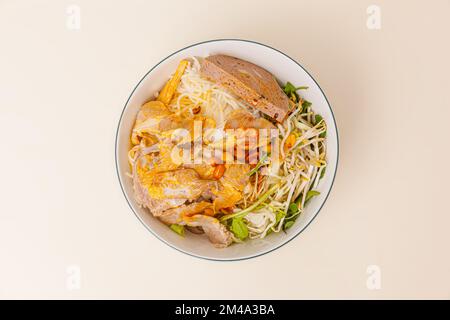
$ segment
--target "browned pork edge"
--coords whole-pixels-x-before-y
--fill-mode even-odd
[[[228,89],[248,103],[262,112],[279,122],[283,122],[287,115],[290,109],[289,100],[278,84],[273,75],[266,70],[250,62],[233,57],[219,54],[210,56],[204,59],[201,66],[201,75],[206,78]]]

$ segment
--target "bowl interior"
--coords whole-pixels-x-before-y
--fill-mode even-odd
[[[308,73],[297,63],[279,51],[261,44],[240,40],[218,40],[200,43],[183,49],[173,54],[162,61],[146,74],[132,93],[123,111],[118,127],[116,145],[116,163],[120,182],[126,198],[132,209],[145,226],[157,237],[169,245],[183,252],[199,257],[218,260],[233,260],[249,258],[268,252],[286,243],[302,231],[313,219],[324,203],[333,183],[338,159],[338,140],[335,122],[331,109],[321,89]],[[310,87],[300,94],[312,103],[313,110],[324,117],[327,124],[327,154],[328,166],[326,172],[317,189],[321,194],[310,201],[304,212],[297,220],[293,227],[284,232],[270,234],[264,239],[248,241],[242,244],[236,244],[224,249],[218,249],[212,246],[204,235],[195,235],[188,232],[184,238],[179,236],[151,215],[147,209],[140,208],[134,199],[132,181],[126,174],[130,172],[127,156],[130,145],[129,137],[138,111],[142,104],[152,98],[155,92],[161,88],[176,68],[181,59],[192,56],[206,56],[219,53],[234,56],[254,63],[264,68],[273,74],[282,83],[289,81],[296,85]]]

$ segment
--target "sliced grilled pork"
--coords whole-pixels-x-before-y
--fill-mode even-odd
[[[185,218],[185,222],[188,226],[195,227],[201,227],[213,245],[219,248],[228,247],[233,241],[231,232],[227,230],[225,226],[219,222],[219,220],[215,218],[210,216],[197,214],[191,217]]]
[[[203,59],[201,67],[201,75],[206,78],[219,84],[228,89],[251,105],[279,122],[283,122],[290,109],[289,100],[278,84],[273,75],[266,70],[252,63],[233,57],[225,55],[213,55]]]
[[[182,205],[188,200],[185,198],[181,198],[175,199],[177,198],[167,199],[155,199],[150,196],[147,188],[142,182],[138,174],[135,174],[133,178],[133,183],[135,194],[135,199],[140,205],[149,209],[153,215],[157,216],[161,214],[162,212],[171,208],[177,207]]]
[[[212,203],[203,201],[201,202],[195,202],[187,205],[183,205],[179,207],[170,209],[163,212],[158,217],[161,221],[167,224],[182,224],[184,217],[188,217],[197,214],[202,213],[208,208],[212,208]]]

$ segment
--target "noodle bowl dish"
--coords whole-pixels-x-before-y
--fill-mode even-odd
[[[216,40],[200,43],[180,50],[166,58],[149,71],[135,88],[127,102],[120,119],[116,139],[116,163],[121,187],[131,208],[144,225],[162,241],[179,250],[194,256],[216,260],[236,260],[250,258],[272,251],[291,240],[309,225],[324,204],[332,187],[337,167],[338,153],[338,139],[335,121],[330,105],[318,84],[300,64],[278,50],[255,42],[240,40]]]

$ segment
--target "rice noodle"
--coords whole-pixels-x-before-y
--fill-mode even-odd
[[[177,90],[179,94],[178,98],[175,102],[171,104],[172,110],[176,111],[180,113],[184,110],[185,106],[180,102],[183,97],[188,97],[191,102],[191,106],[201,106],[201,112],[204,116],[215,119],[217,129],[223,129],[227,117],[230,112],[237,109],[249,110],[249,106],[245,102],[234,97],[224,89],[217,84],[200,77],[200,63],[197,57],[191,57],[192,62],[183,75],[179,86]]]

